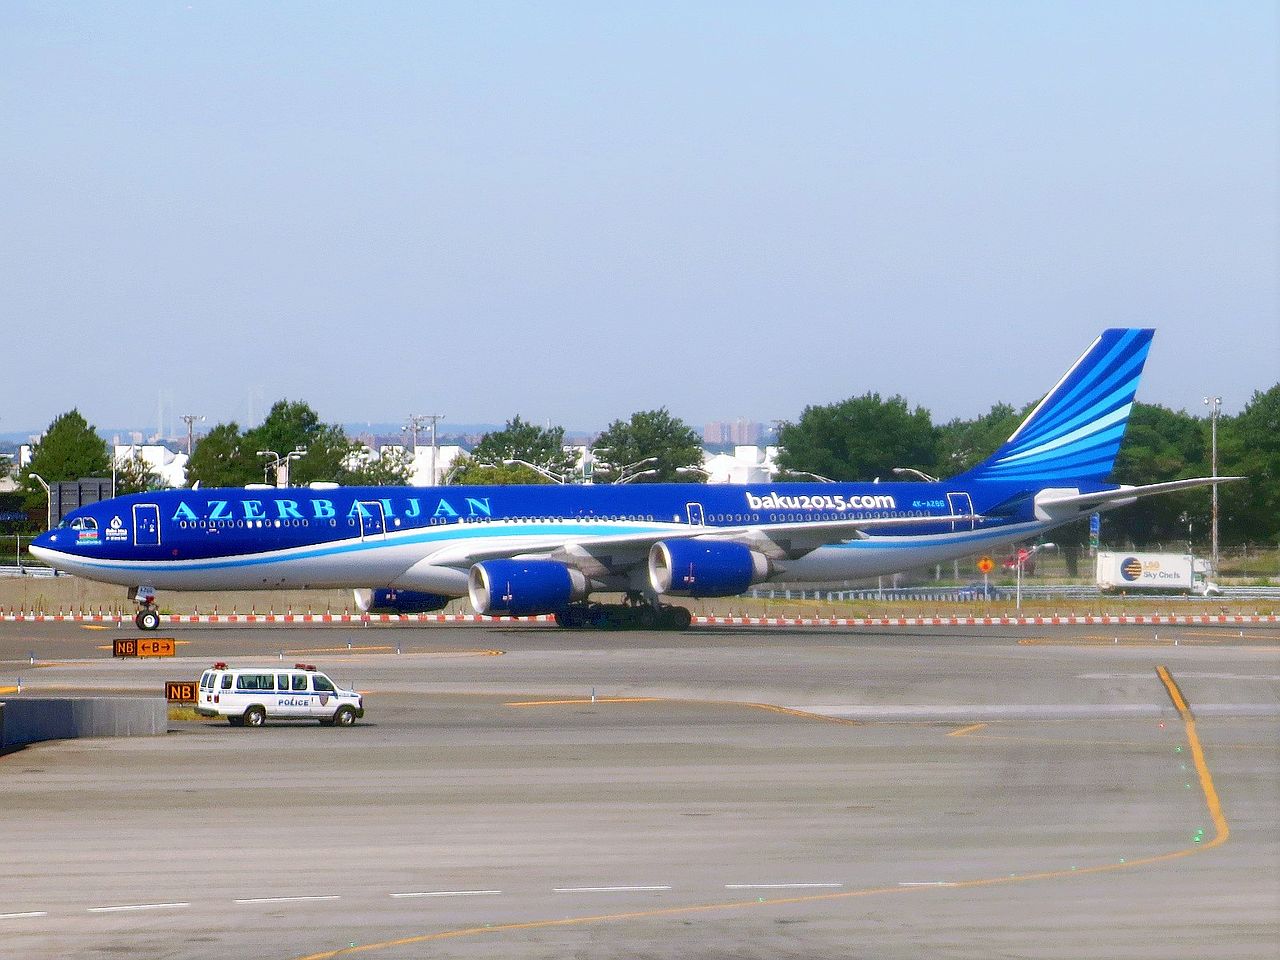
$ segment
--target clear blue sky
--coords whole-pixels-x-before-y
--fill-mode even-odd
[[[327,420],[393,420],[414,412],[445,412],[452,421],[501,421],[515,414],[585,428],[662,404],[695,425],[711,419],[796,417],[803,407],[873,390],[904,395],[942,420],[1037,398],[1105,325],[1159,327],[1140,400],[1198,409],[1204,392],[1222,393],[1229,411],[1280,379],[1280,30],[1276,3],[341,3],[10,3],[0,5],[0,304],[4,318],[0,431],[39,429],[73,404],[100,426],[154,422],[158,390],[180,411],[244,421],[249,392],[310,401]]]

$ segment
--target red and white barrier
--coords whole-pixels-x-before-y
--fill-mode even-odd
[[[1108,615],[993,617],[785,617],[695,616],[692,624],[702,626],[837,627],[1073,626],[1150,625],[1192,626],[1197,625],[1251,625],[1280,623],[1280,615],[1161,615]],[[241,614],[234,612],[230,614],[161,614],[161,625],[175,626],[199,624],[260,626],[325,625],[480,624],[499,625],[555,624],[555,617],[548,615],[521,618],[439,613],[405,614],[329,613]],[[132,623],[132,617],[119,613],[19,611],[7,610],[0,614],[0,621],[26,623],[69,623],[106,624],[121,627]]]

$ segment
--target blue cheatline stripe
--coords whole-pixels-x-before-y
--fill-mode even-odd
[[[390,533],[386,539],[345,543],[339,542],[307,548],[287,548],[268,555],[248,555],[199,561],[165,561],[165,570],[183,572],[253,566],[280,562],[321,558],[380,549],[386,547],[496,537],[525,537],[557,534],[564,535],[581,533],[586,525],[521,525],[478,524],[441,527],[419,533]],[[593,537],[627,533],[658,533],[666,531],[688,529],[686,524],[641,527],[593,524],[589,525]],[[158,561],[91,561],[67,555],[78,564],[104,570],[129,570],[140,564],[150,565]]]

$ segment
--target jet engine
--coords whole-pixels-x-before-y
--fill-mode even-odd
[[[443,608],[451,598],[439,594],[389,588],[374,588],[354,590],[356,606],[363,612],[378,614],[404,614],[432,612]]]
[[[472,605],[478,613],[496,616],[528,616],[562,611],[570,602],[585,599],[590,589],[587,579],[580,571],[555,561],[533,560],[496,559],[477,563],[471,567],[468,580],[468,591]]]
[[[770,562],[765,556],[738,543],[680,539],[659,541],[651,547],[648,560],[650,583],[659,594],[701,598],[727,597],[741,594],[751,585],[767,579],[772,570]]]

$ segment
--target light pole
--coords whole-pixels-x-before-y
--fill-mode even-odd
[[[193,429],[194,422],[203,422],[206,418],[202,415],[184,414],[179,417],[187,425],[187,455],[189,460],[193,451],[193,442],[194,438]]]
[[[704,482],[709,482],[712,475],[710,471],[700,467],[688,466],[684,466],[675,468],[675,472],[681,474],[699,474],[704,478]]]
[[[1219,514],[1217,454],[1217,430],[1222,400],[1221,396],[1203,397],[1203,403],[1211,408],[1211,475],[1214,481],[1211,488],[1211,537],[1212,567],[1215,578],[1218,572],[1219,552]]]
[[[835,483],[836,481],[828,477],[807,471],[789,470],[786,472],[794,476],[802,476],[809,477],[820,482],[827,483]]]
[[[1056,544],[1051,542],[1035,545],[1024,550],[1019,548],[1015,554],[1016,574],[1016,610],[1021,611],[1023,568],[1025,561],[1037,552],[1043,550],[1047,551],[1056,549]]]
[[[272,458],[270,462],[264,465],[264,482],[267,477],[267,472],[274,469],[276,477],[275,484],[277,488],[289,486],[288,472],[290,462],[300,459],[306,454],[306,448],[298,447],[284,456],[270,450],[263,450],[257,451],[257,455]]]
[[[913,475],[926,482],[938,482],[938,478],[930,475],[922,471],[915,468],[903,467],[895,467],[891,469],[894,474],[900,476]]]
[[[618,477],[612,483],[617,484],[632,482],[637,477],[655,475],[660,471],[651,469],[635,472],[635,468],[656,463],[660,459],[656,456],[652,456],[618,467]]]
[[[404,429],[411,432],[414,458],[416,463],[418,444],[418,432],[423,425],[429,422],[431,429],[431,452],[429,481],[428,485],[433,486],[437,485],[436,467],[437,459],[437,424],[443,418],[444,414],[412,414]]]
[[[515,465],[523,466],[558,484],[562,485],[566,484],[564,478],[557,475],[544,468],[523,459],[509,458],[503,460],[503,464],[508,466]]]
[[[46,493],[47,501],[47,516],[46,529],[52,529],[52,513],[51,490],[50,485],[39,475],[32,472],[27,475],[38,481]]]

